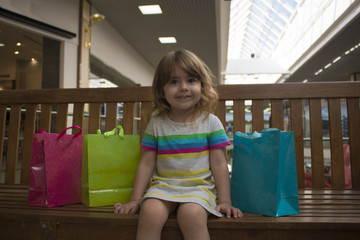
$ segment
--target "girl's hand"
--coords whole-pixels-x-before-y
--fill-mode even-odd
[[[238,218],[239,218],[243,216],[243,214],[239,209],[232,206],[228,203],[224,202],[225,203],[220,203],[216,206],[216,210],[219,212],[224,214],[227,218],[231,218],[232,215],[235,219]]]
[[[138,201],[131,201],[125,204],[116,203],[114,206],[114,213],[117,214],[135,214],[139,208],[139,206],[140,206]]]

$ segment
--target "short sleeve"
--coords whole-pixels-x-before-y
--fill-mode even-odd
[[[140,147],[143,149],[151,151],[157,151],[157,142],[156,137],[154,133],[154,118],[152,118],[149,123],[145,131]]]
[[[220,120],[214,115],[210,115],[209,118],[210,123],[210,127],[211,131],[208,138],[209,145],[209,149],[216,149],[225,147],[231,144],[226,134],[222,124]]]

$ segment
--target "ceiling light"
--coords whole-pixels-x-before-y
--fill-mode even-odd
[[[4,43],[0,43],[0,47],[4,47],[6,45]]]
[[[328,68],[333,64],[329,63],[323,67],[326,69]]]
[[[149,15],[158,14],[162,14],[162,11],[159,5],[141,5],[143,6],[138,6],[143,15]]]
[[[335,63],[341,59],[341,56],[339,56],[333,60],[333,63]]]
[[[323,73],[323,69],[319,69],[315,74],[315,75],[319,75],[322,71]]]
[[[91,20],[96,22],[100,22],[105,19],[105,16],[101,14],[97,13],[93,14],[92,14],[90,18],[91,18]]]
[[[15,45],[20,46],[21,46],[21,43],[19,42]]]
[[[163,44],[168,44],[175,43],[177,42],[175,37],[159,37],[159,41]]]
[[[15,51],[14,54],[17,55],[21,52],[18,51]]]

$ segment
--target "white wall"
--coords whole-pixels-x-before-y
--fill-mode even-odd
[[[0,6],[3,8],[16,13],[48,24],[70,32],[74,33],[78,36],[66,41],[78,42],[79,20],[79,6],[80,8],[79,0],[0,0]],[[52,37],[59,38],[58,36],[54,36]]]
[[[60,62],[63,62],[62,63],[60,67],[60,88],[77,88],[77,80],[78,76],[77,74],[78,68],[77,64],[78,52],[78,44],[75,44],[71,42],[66,42],[66,41],[61,44],[61,53]],[[76,60],[76,63],[73,61]]]
[[[3,8],[13,12],[39,21],[50,25],[76,34],[76,37],[70,39],[53,34],[46,31],[10,20],[0,16],[0,20],[24,29],[35,32],[39,34],[62,42],[63,47],[62,50],[60,64],[61,69],[64,69],[60,77],[60,86],[64,88],[73,88],[77,86],[77,66],[78,62],[77,57],[78,35],[79,29],[80,5],[79,0],[0,0],[0,6]]]
[[[45,23],[76,34],[75,38],[69,39],[62,37],[31,27],[20,24],[0,17],[0,21],[7,22],[38,33],[50,38],[62,41],[61,66],[62,73],[60,77],[62,81],[59,85],[63,88],[72,88],[76,87],[77,83],[79,31],[80,5],[80,0],[0,0],[0,7]],[[93,25],[92,32],[92,45],[91,54],[102,60],[106,64],[113,68],[126,77],[144,86],[148,86],[152,84],[152,80],[155,70],[126,42],[120,34],[115,31],[113,27],[105,21]]]
[[[101,22],[96,23],[92,26],[91,33],[91,54],[102,60],[107,65],[115,69],[126,77],[143,86],[151,86],[155,70],[152,66],[145,61],[131,46],[105,19]]]

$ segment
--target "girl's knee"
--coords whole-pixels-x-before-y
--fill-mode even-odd
[[[201,206],[197,204],[193,203],[180,204],[177,215],[179,226],[185,239],[210,239],[210,238],[207,226],[207,220],[208,214],[206,210]]]
[[[139,219],[137,235],[138,239],[160,239],[161,231],[168,217],[169,213],[171,209],[168,203],[161,200],[155,199],[146,199],[143,203],[141,207]]]
[[[157,199],[146,199],[143,203],[140,212],[140,218],[150,220],[153,222],[156,221],[166,221],[170,212],[173,210],[172,207],[171,203]]]
[[[178,210],[177,216],[179,223],[184,225],[184,224],[196,227],[198,227],[202,225],[207,225],[207,221],[208,215],[207,211],[200,205],[195,203],[184,203],[186,204],[181,204]]]

